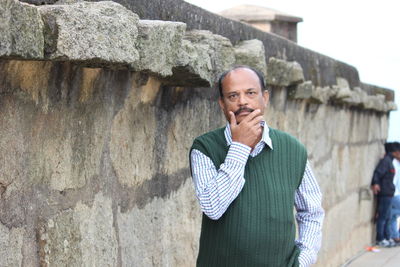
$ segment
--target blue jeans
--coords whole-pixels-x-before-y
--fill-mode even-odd
[[[383,196],[379,196],[378,199],[378,209],[377,228],[377,232],[376,241],[378,242],[383,240],[384,239],[390,239],[390,232],[389,234],[390,229],[389,225],[391,210],[391,205],[392,197]]]
[[[390,234],[392,239],[396,238],[397,240],[399,237],[399,230],[397,222],[397,217],[399,217],[400,215],[400,195],[396,195],[396,196],[392,198],[391,211],[390,224]]]

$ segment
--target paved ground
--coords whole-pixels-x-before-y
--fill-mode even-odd
[[[354,257],[351,261],[341,267],[400,267],[400,246],[392,248],[378,248],[380,252],[362,252]]]

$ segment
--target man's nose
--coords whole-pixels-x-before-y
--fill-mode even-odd
[[[247,105],[248,103],[247,96],[246,98],[245,94],[239,94],[238,104],[244,106],[242,105]]]

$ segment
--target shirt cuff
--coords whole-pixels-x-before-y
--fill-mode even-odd
[[[305,250],[301,250],[301,251],[298,258],[299,263],[299,267],[307,267],[311,266],[312,263],[314,263],[314,257],[311,255]]]
[[[228,161],[234,161],[241,164],[245,165],[247,161],[249,155],[251,151],[251,147],[248,146],[238,142],[232,142],[232,144],[231,144],[225,160],[225,164]]]

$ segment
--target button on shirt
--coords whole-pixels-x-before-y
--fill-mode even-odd
[[[229,206],[241,191],[245,183],[244,173],[247,160],[249,156],[254,157],[258,155],[266,145],[273,150],[273,145],[269,135],[269,129],[265,122],[262,122],[263,130],[262,138],[251,152],[251,147],[237,142],[233,142],[229,122],[227,125],[224,132],[227,145],[230,146],[224,162],[218,169],[214,165],[211,159],[198,150],[193,149],[190,156],[192,172],[197,197],[199,201],[202,211],[211,219],[216,220],[222,216]],[[300,249],[299,262],[302,267],[309,266],[316,261],[318,252],[321,245],[321,233],[324,214],[321,204],[321,192],[308,162],[307,162],[302,181],[295,194],[296,219],[299,227],[299,237],[295,242]]]

